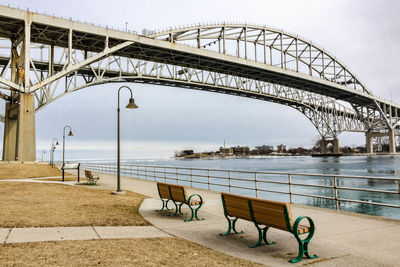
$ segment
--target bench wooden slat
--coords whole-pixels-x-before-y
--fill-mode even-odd
[[[249,210],[247,209],[248,210],[232,207],[227,208],[227,213],[232,217],[242,218],[247,220],[251,220],[251,216]]]
[[[187,199],[185,187],[181,186],[170,186],[170,190],[172,199],[177,202],[180,202],[185,203]]]
[[[276,217],[265,214],[257,213],[259,214],[254,214],[255,219],[258,224],[267,225],[265,226],[270,226],[281,229],[282,230],[288,231],[288,230],[285,218],[280,217]]]
[[[244,201],[228,200],[226,202],[226,206],[227,208],[232,207],[240,209],[247,209],[247,210],[249,209],[248,205],[248,201]]]
[[[158,189],[161,197],[164,198],[168,198],[168,199],[170,198],[170,194],[168,186],[164,185],[160,185]]]

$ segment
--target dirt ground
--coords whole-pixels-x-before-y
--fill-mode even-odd
[[[49,165],[45,164],[31,164],[25,163],[27,164],[15,163],[0,163],[0,179],[8,179],[31,178],[44,177],[61,176],[62,172],[58,168],[54,167],[53,168]],[[71,174],[66,174],[66,176],[71,176]]]
[[[179,238],[151,238],[147,239],[133,239],[74,241],[48,242],[16,244],[0,244],[0,265],[3,266],[111,266],[264,266],[258,264],[223,254]]]
[[[0,182],[0,203],[1,210],[0,223],[0,227],[44,227],[67,226],[88,226],[92,225],[101,226],[116,226],[120,225],[129,226],[148,225],[138,213],[139,206],[145,197],[139,194],[131,192],[126,192],[126,195],[120,196],[112,195],[110,190],[93,190],[93,187],[85,186],[73,186],[54,184],[19,182]]]

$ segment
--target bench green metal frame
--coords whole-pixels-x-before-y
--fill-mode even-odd
[[[308,258],[312,259],[319,257],[316,255],[310,255],[308,250],[308,246],[314,234],[315,230],[315,226],[313,221],[310,217],[306,216],[301,216],[296,219],[292,228],[290,221],[289,211],[284,207],[282,211],[284,215],[286,222],[287,229],[286,230],[294,235],[298,243],[298,254],[296,258],[288,261],[291,263],[297,263],[302,259],[304,254]],[[260,225],[256,220],[254,215],[252,202],[251,199],[247,199],[248,207],[251,219],[258,231],[258,241],[254,244],[250,245],[249,247],[253,248],[257,247],[261,245],[263,241],[268,245],[276,244],[276,242],[267,240],[267,231],[271,226],[266,225],[263,229]],[[230,234],[232,230],[237,234],[243,233],[243,231],[238,232],[236,229],[236,223],[239,218],[231,216],[229,214],[227,211],[225,199],[221,193],[222,205],[223,203],[224,214],[228,222],[228,230],[224,233],[219,234],[225,236]],[[300,235],[306,234],[308,233],[298,234],[298,229],[300,222],[304,219],[308,219],[310,226],[307,238],[301,239]]]
[[[160,191],[159,184],[161,183],[157,183],[157,188],[160,198],[162,202],[162,208],[156,211],[171,210],[173,210],[168,208],[168,202],[171,201],[174,203],[175,207],[175,213],[169,215],[169,216],[184,215],[181,209],[184,204],[185,204],[190,208],[191,212],[191,217],[188,219],[184,220],[184,222],[189,222],[194,220],[195,217],[198,220],[204,220],[204,218],[199,218],[198,216],[198,212],[200,208],[201,208],[203,204],[203,200],[200,194],[194,194],[190,195],[187,199],[186,191],[184,186],[175,186],[177,185],[163,183],[163,184],[168,186],[169,194],[168,198],[163,197]],[[172,196],[171,187],[175,187],[183,189],[182,190],[182,195],[184,202],[174,199]],[[194,204],[196,205],[191,204],[191,199],[196,196],[200,199],[199,204]]]
[[[92,171],[85,170],[85,176],[87,180],[87,183],[90,185],[97,185],[97,181],[100,179],[98,175],[93,175],[91,172]],[[90,176],[89,174],[90,173]]]

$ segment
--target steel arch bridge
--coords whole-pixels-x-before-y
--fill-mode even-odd
[[[391,153],[395,151],[395,135],[399,131],[400,105],[376,97],[344,64],[322,48],[296,35],[264,26],[228,23],[195,25],[168,29],[157,32],[143,30],[142,34],[89,24],[8,7],[0,5],[0,36],[1,40],[0,55],[0,98],[6,101],[5,113],[0,117],[5,124],[3,152],[3,160],[35,160],[35,113],[66,94],[91,86],[111,82],[133,82],[172,86],[247,97],[286,105],[299,111],[309,119],[324,139],[335,139],[342,131],[367,132],[367,151],[372,152],[372,136],[389,135]]]

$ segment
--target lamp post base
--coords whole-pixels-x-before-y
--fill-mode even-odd
[[[116,195],[124,195],[127,193],[124,191],[114,191],[112,192],[111,193],[111,194]]]

